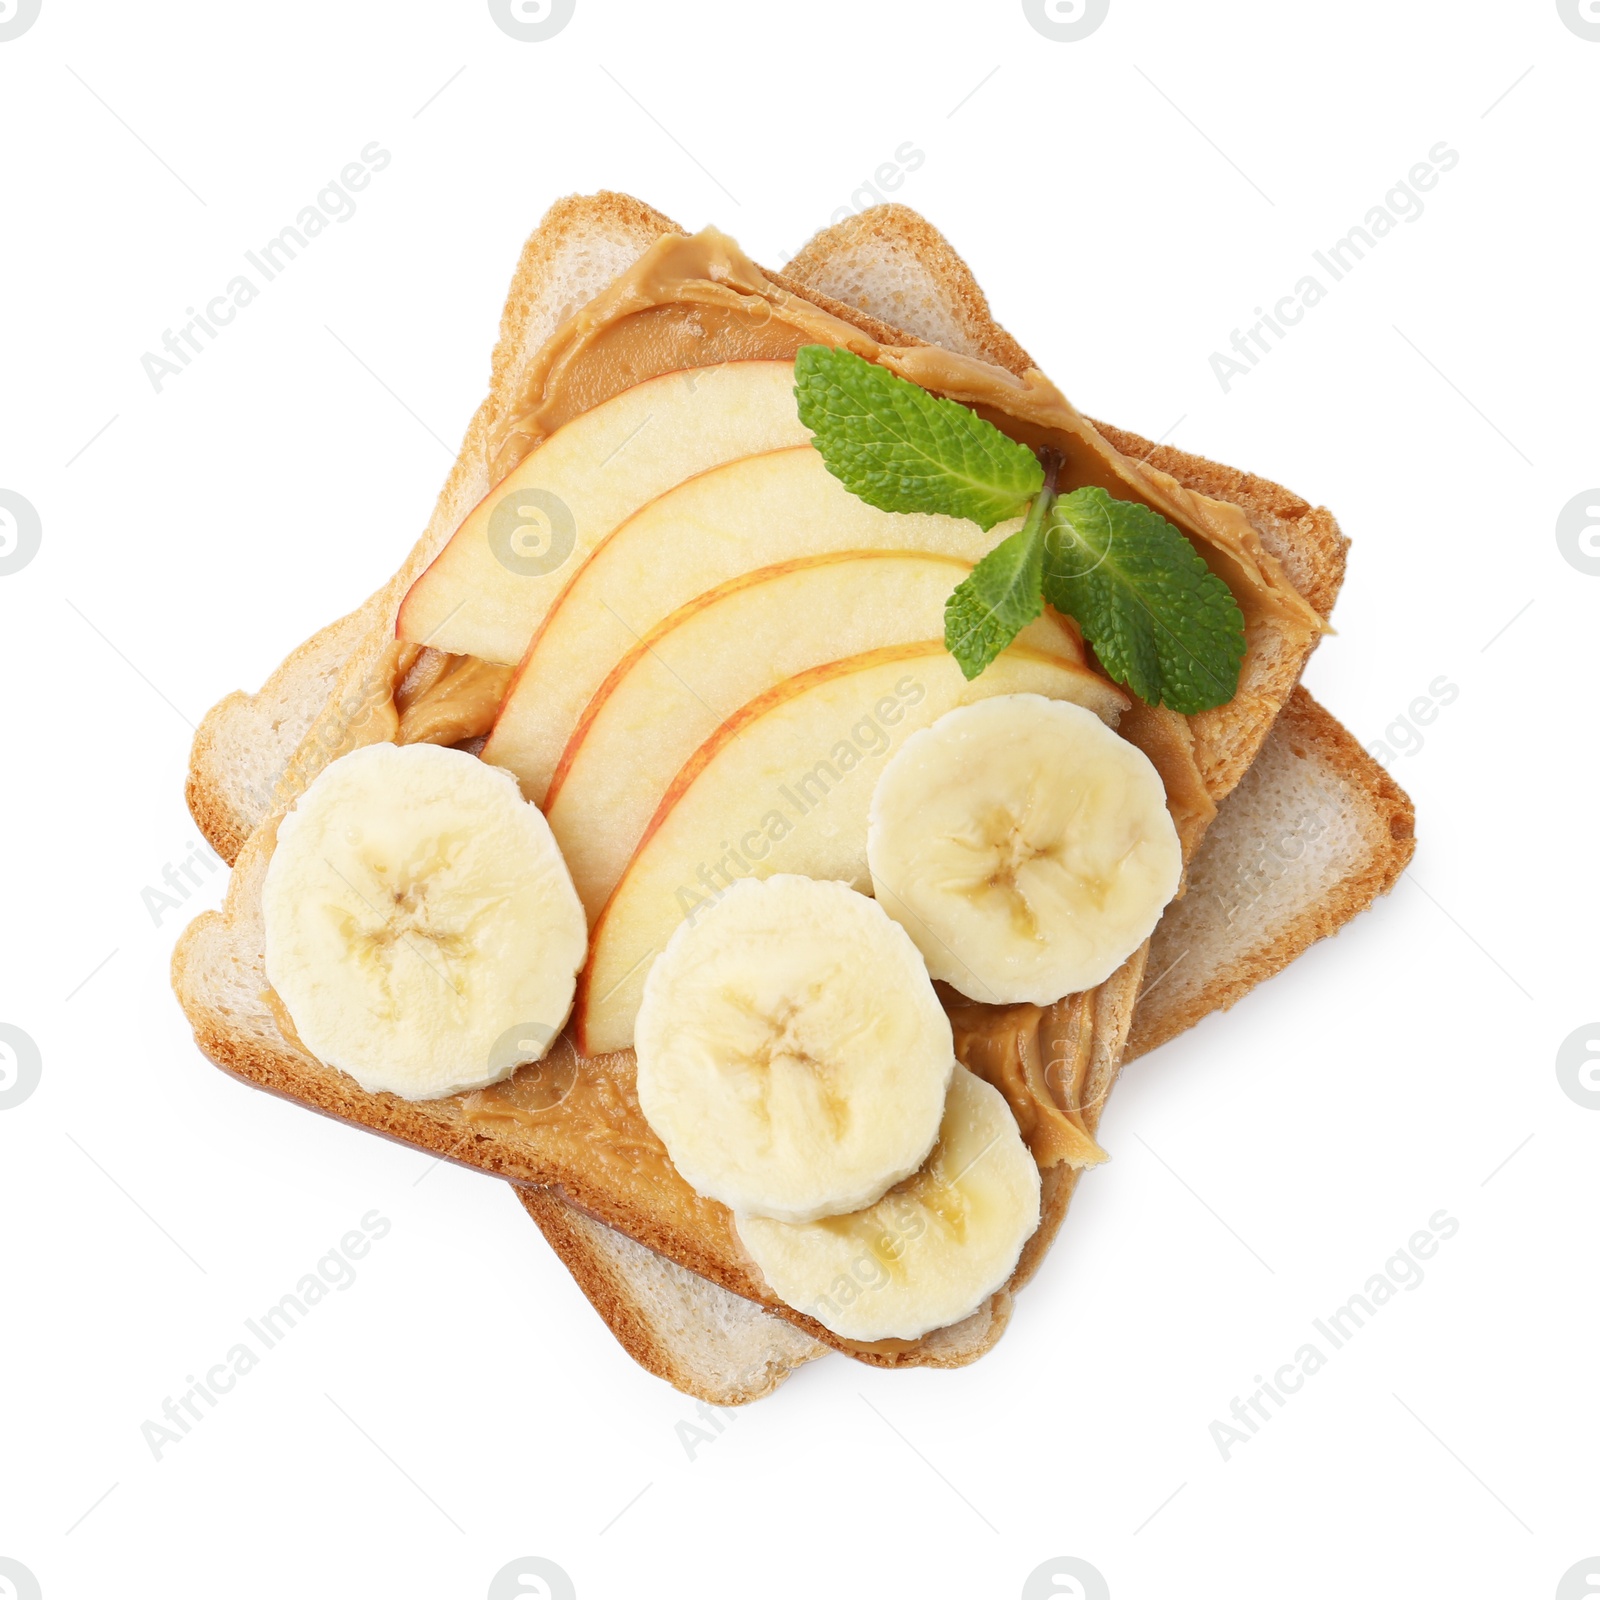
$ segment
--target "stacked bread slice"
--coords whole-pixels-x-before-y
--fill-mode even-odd
[[[573,311],[591,301],[675,225],[637,201],[607,194],[558,203],[528,242],[506,306],[490,395],[476,416],[429,527],[396,577],[360,609],[300,646],[256,696],[232,695],[209,713],[196,740],[187,789],[191,810],[210,841],[236,868],[225,912],[197,920],[174,954],[174,983],[204,1050],[224,1068],[261,1087],[516,1182],[520,1199],[629,1352],[680,1388],[724,1404],[755,1398],[829,1346],[880,1365],[961,1365],[987,1350],[1005,1327],[1013,1292],[1033,1270],[1063,1218],[1079,1169],[1063,1162],[1045,1172],[1045,1218],[1010,1284],[968,1319],[895,1348],[854,1347],[775,1299],[737,1247],[714,1207],[652,1193],[622,1157],[599,1148],[561,1149],[508,1120],[472,1115],[463,1096],[423,1103],[367,1094],[305,1052],[282,1021],[263,974],[260,888],[280,815],[335,754],[383,733],[372,707],[388,691],[397,618],[406,594],[494,482],[484,447],[547,339]],[[1129,732],[1147,745],[1176,740],[1201,785],[1186,796],[1193,840],[1186,894],[1170,908],[1150,946],[1091,996],[1084,1015],[1086,1066],[1065,1109],[1092,1135],[1121,1064],[1228,1004],[1386,891],[1410,858],[1411,807],[1341,727],[1295,686],[1317,633],[1266,618],[1253,627],[1241,694],[1226,708]],[[894,351],[933,345],[1021,376],[1032,362],[993,320],[969,271],[935,230],[903,207],[882,207],[822,233],[771,282]],[[1150,492],[1234,508],[1260,566],[1324,620],[1342,583],[1345,543],[1331,517],[1275,485],[1098,424],[1094,426]],[[631,1093],[631,1051],[583,1063],[596,1085],[623,1103]],[[1030,1049],[1025,1017],[1014,1048]]]

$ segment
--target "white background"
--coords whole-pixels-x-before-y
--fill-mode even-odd
[[[585,0],[556,39],[514,43],[477,4],[151,6],[45,0],[36,25],[0,48],[0,482],[39,510],[41,553],[0,582],[6,732],[0,1018],[38,1042],[42,1084],[0,1119],[0,1554],[27,1566],[44,1596],[483,1596],[499,1568],[528,1553],[560,1563],[580,1595],[1015,1595],[1048,1557],[1091,1561],[1116,1597],[1552,1596],[1573,1563],[1600,1553],[1595,1226],[1600,1114],[1561,1092],[1556,1048],[1595,1015],[1594,626],[1600,581],[1561,558],[1558,512],[1596,481],[1594,121],[1600,49],[1564,25],[1555,4],[1122,0],[1084,42],[1047,41],[1016,4],[663,5]],[[238,1086],[197,1054],[166,981],[181,920],[221,898],[222,873],[156,927],[140,896],[196,839],[181,793],[193,723],[387,578],[422,526],[485,380],[504,290],[523,238],[557,196],[606,186],[638,194],[691,227],[713,220],[776,266],[909,140],[926,158],[898,189],[965,253],[1003,321],[1086,411],[1278,479],[1335,510],[1355,544],[1336,626],[1307,673],[1313,691],[1370,744],[1441,674],[1460,692],[1392,771],[1418,802],[1420,847],[1395,894],[1243,1003],[1129,1070],[1101,1128],[1114,1162],[1085,1180],[1062,1237],[993,1354],[961,1372],[877,1372],[835,1356],[806,1369],[689,1458],[675,1428],[695,1406],[623,1355],[504,1187]],[[158,1463],[139,1430],[374,1207],[393,1223],[348,1291],[332,1295]],[[1224,395],[1207,362],[1442,139],[1460,165],[1259,367]],[[374,139],[394,158],[336,224],[157,395],[139,361]],[[1442,1207],[1461,1225],[1426,1270],[1227,1462],[1207,1430]]]

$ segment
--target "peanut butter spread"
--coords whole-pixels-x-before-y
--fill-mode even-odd
[[[396,689],[412,670],[420,653],[419,647],[396,639],[384,648],[369,675],[337,708],[339,716],[315,724],[305,746],[298,750],[280,792],[297,795],[327,763],[366,745],[396,740],[400,717],[395,701]]]
[[[1004,1094],[1024,1139],[1042,1171],[1063,1162],[1080,1168],[1108,1158],[1086,1127],[1084,1098],[1093,1045],[1093,992],[1070,996],[1048,1008],[1031,1005],[993,1006],[967,1001],[950,990],[941,995],[951,1021],[957,1059]]]
[[[540,1162],[601,1170],[621,1209],[649,1216],[670,1210],[676,1223],[722,1245],[720,1253],[738,1259],[744,1254],[733,1229],[731,1213],[718,1202],[702,1197],[679,1175],[638,1105],[632,1052],[584,1059],[578,1056],[567,1034],[557,1038],[543,1062],[524,1064],[507,1081],[467,1095],[462,1108],[468,1122],[506,1124],[521,1130],[538,1149]]]
[[[397,715],[395,742],[453,745],[488,734],[515,669],[463,655],[449,655],[425,647],[394,693],[394,704]]]
[[[484,449],[491,483],[498,483],[559,426],[617,393],[664,372],[743,359],[786,358],[808,342],[843,346],[932,391],[967,404],[1015,439],[1062,453],[1061,489],[1097,484],[1119,498],[1142,500],[1186,532],[1241,605],[1249,641],[1269,619],[1308,640],[1324,625],[1285,577],[1240,509],[1197,494],[1113,449],[1039,371],[1014,374],[982,361],[922,344],[887,345],[770,278],[721,233],[709,229],[693,237],[665,236],[595,299],[572,314],[525,366],[513,401],[491,428]],[[497,1124],[527,1146],[533,1169],[604,1173],[608,1222],[673,1244],[681,1259],[708,1266],[745,1259],[728,1212],[684,1182],[638,1108],[632,1052],[582,1060],[564,1035],[545,1062],[522,1067],[506,1082],[464,1097],[468,1122]],[[1096,1108],[1085,1103],[1094,1036],[1094,993],[1070,997],[1051,1007],[979,1005],[946,993],[957,1056],[1003,1093],[1040,1168],[1089,1165],[1106,1158],[1089,1129]],[[458,745],[489,730],[511,670],[397,643],[375,673],[373,698],[348,733],[349,749],[382,738]],[[1120,727],[1160,771],[1187,859],[1215,809],[1198,771],[1188,722],[1177,714],[1136,704]],[[863,1350],[911,1348],[911,1341],[884,1341]]]

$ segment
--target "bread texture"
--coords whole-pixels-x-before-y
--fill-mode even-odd
[[[629,196],[601,195],[558,202],[525,246],[503,315],[488,397],[475,415],[428,527],[391,582],[361,608],[301,646],[256,696],[231,696],[208,714],[196,739],[188,785],[190,809],[215,848],[238,867],[224,914],[202,917],[186,934],[174,958],[174,983],[203,1049],[228,1071],[309,1106],[518,1181],[528,1208],[631,1354],[687,1391],[729,1403],[769,1391],[795,1365],[837,1340],[769,1297],[747,1266],[686,1229],[663,1231],[623,1193],[604,1162],[555,1171],[504,1131],[466,1120],[458,1101],[411,1103],[367,1095],[296,1048],[265,995],[258,889],[272,847],[275,818],[340,748],[391,638],[398,600],[488,487],[482,443],[534,354],[567,315],[597,293],[673,223]],[[972,275],[941,236],[904,207],[882,207],[819,235],[774,281],[890,343],[937,342],[1020,373],[1031,365],[1024,350],[992,320]],[[1344,541],[1331,517],[1269,482],[1102,427],[1117,448],[1185,487],[1238,505],[1300,593],[1325,617],[1343,577]],[[1267,655],[1232,713],[1193,720],[1208,789],[1221,798],[1245,775],[1304,664],[1304,648]],[[877,1364],[961,1365],[993,1345],[1010,1313],[1010,1293],[1002,1292],[970,1319],[901,1351],[850,1351]],[[1116,1075],[1144,968],[1142,952],[1099,995],[1089,1114],[1096,1118]],[[1068,1169],[1053,1169],[1046,1182],[1045,1219],[1011,1287],[1030,1273],[1062,1221],[1075,1179]],[[1252,953],[1234,950],[1228,1003],[1252,983]],[[1307,721],[1303,744],[1322,754],[1329,732]],[[1203,1010],[1206,991],[1186,980],[1174,993]]]
[[[1257,759],[1229,799],[1190,867],[1186,894],[1167,911],[1152,940],[1145,983],[1124,1056],[1126,1063],[1173,1038],[1213,1011],[1226,1009],[1391,889],[1414,851],[1414,810],[1408,797],[1350,734],[1303,689],[1297,689]]]

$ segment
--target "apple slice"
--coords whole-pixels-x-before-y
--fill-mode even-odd
[[[866,840],[870,796],[884,764],[906,737],[955,707],[995,695],[1032,692],[1084,705],[1111,723],[1127,702],[1118,690],[1087,668],[1025,647],[1012,646],[970,684],[938,640],[892,646],[823,665],[793,677],[752,701],[719,727],[674,779],[595,925],[575,1007],[580,1051],[590,1056],[629,1046],[648,967],[681,921],[708,907],[738,877],[791,873],[843,881],[870,893]]]
[[[672,780],[701,744],[746,703],[800,672],[884,646],[940,638],[948,594],[971,570],[970,562],[917,552],[848,552],[808,558],[747,573],[689,602],[657,625],[622,658],[585,710],[550,783],[544,808],[591,921],[599,914]],[[1074,628],[1049,612],[1019,634],[1019,642],[1079,666],[1085,660]]]
[[[1003,524],[986,533],[965,518],[880,512],[854,496],[829,474],[820,454],[810,444],[726,463],[676,487],[621,524],[579,570],[544,620],[520,666],[482,756],[517,773],[528,798],[544,806],[551,777],[587,705],[623,656],[666,617],[692,599],[750,570],[821,554],[851,551],[921,551],[975,563],[1021,522]]]
[[[622,392],[558,428],[476,506],[401,602],[397,631],[402,640],[507,665],[518,663],[546,610],[595,545],[643,504],[695,474],[730,460],[809,440],[798,419],[792,361],[754,360],[666,373]]]

